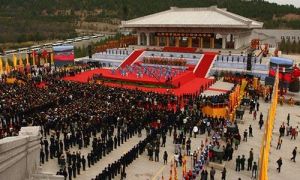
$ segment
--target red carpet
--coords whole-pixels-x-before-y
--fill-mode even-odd
[[[215,53],[205,53],[200,63],[194,73],[196,77],[205,78],[206,75],[210,67],[212,62],[214,59],[216,55]]]
[[[120,66],[122,68],[124,68],[131,65],[144,51],[143,49],[139,49],[141,50],[136,50],[129,55],[131,56],[129,56],[124,60]]]
[[[205,87],[212,83],[212,80],[204,78],[199,78],[195,77],[192,71],[187,71],[179,75],[174,78],[172,83],[172,85],[173,83],[176,87],[180,81],[180,87],[178,88],[170,89],[168,90],[164,88],[152,88],[130,85],[123,85],[122,87],[130,89],[137,89],[148,92],[166,93],[169,92],[173,93],[178,96],[184,94],[192,94],[199,93],[201,86],[205,89],[204,87]],[[103,76],[115,79],[121,79],[125,81],[131,81],[147,83],[155,84],[160,83],[165,83],[157,81],[155,78],[148,77],[138,78],[133,74],[128,74],[130,75],[124,77],[120,75],[116,72],[116,74],[115,75],[111,74],[111,70],[105,69],[95,69],[93,70],[84,72],[76,75],[63,78],[64,80],[73,81],[84,83],[88,82],[89,78],[90,80],[94,74],[102,74]],[[121,85],[120,84],[110,83],[105,83],[106,85],[114,87],[121,87]]]

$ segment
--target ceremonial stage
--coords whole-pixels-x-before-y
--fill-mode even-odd
[[[164,93],[173,93],[179,96],[185,94],[195,94],[200,92],[201,88],[206,89],[213,83],[213,79],[204,78],[200,78],[195,76],[192,71],[188,70],[176,76],[171,82],[173,86],[170,88],[166,88],[160,87],[165,84],[165,78],[156,79],[158,78],[148,76],[138,77],[134,74],[130,74],[123,76],[116,70],[115,74],[113,74],[111,69],[98,68],[90,71],[83,72],[74,76],[70,76],[63,78],[64,80],[85,83],[92,79],[94,75],[100,75],[104,78],[108,80],[113,80],[125,83],[104,82],[105,85],[113,87],[121,87],[129,89],[138,89],[144,91],[151,92]],[[153,85],[150,88],[149,85]],[[128,84],[125,82],[130,82]],[[98,82],[101,83],[101,81]],[[180,84],[180,86],[177,85]]]

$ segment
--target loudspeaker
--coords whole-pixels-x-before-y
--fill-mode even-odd
[[[248,54],[247,59],[247,70],[250,71],[252,70],[252,61],[251,63],[252,55],[250,54]]]
[[[88,55],[91,60],[92,57],[92,49],[91,45],[88,45]]]

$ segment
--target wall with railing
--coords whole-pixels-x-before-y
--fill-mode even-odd
[[[278,69],[275,78],[274,86],[273,87],[272,98],[266,122],[264,135],[262,140],[259,159],[259,179],[262,180],[268,180],[268,174],[269,156],[272,138],[272,134],[274,126],[276,111],[278,100],[278,90],[279,80]]]

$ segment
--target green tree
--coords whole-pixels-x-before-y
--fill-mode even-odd
[[[279,46],[279,48],[282,52],[286,52],[286,43],[285,38],[283,38],[280,43]]]
[[[290,39],[287,39],[286,46],[286,52],[288,55],[291,50],[291,44],[292,46]]]
[[[296,45],[297,48],[295,49],[297,50],[296,53],[300,54],[300,41],[299,39]]]

